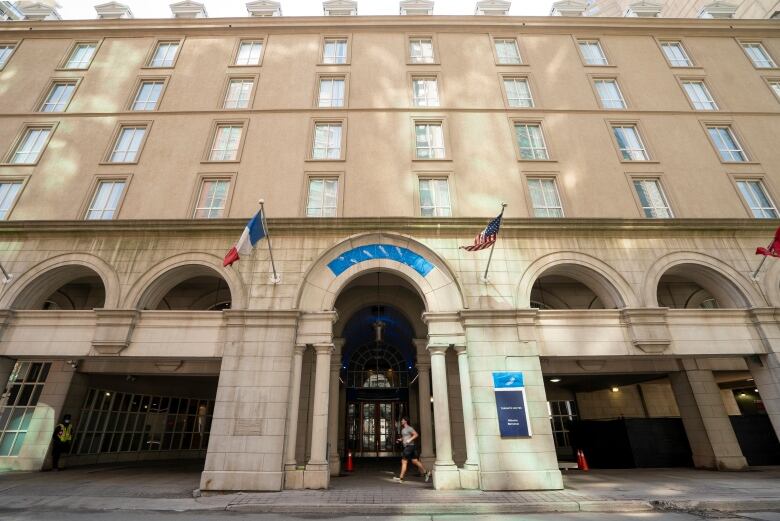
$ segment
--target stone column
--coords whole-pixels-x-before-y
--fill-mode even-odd
[[[287,434],[285,446],[285,469],[286,473],[296,470],[297,464],[296,455],[297,433],[300,398],[302,367],[302,363],[303,357],[306,347],[305,345],[296,345],[294,349],[291,371],[291,379],[290,384],[291,388],[287,414]],[[302,488],[302,482],[297,486],[290,482],[295,478],[287,474],[285,484],[286,488]]]
[[[423,339],[415,339],[415,343],[417,347],[418,390],[419,406],[419,429],[421,440],[421,461],[428,467],[433,464],[434,460],[433,441],[433,423],[431,411],[430,359],[427,349],[427,340]]]
[[[469,370],[468,355],[466,346],[456,346],[455,349],[458,354],[458,364],[463,411],[464,429],[467,453],[467,458],[464,466],[464,470],[471,471],[479,471],[478,443],[472,397],[470,375]],[[470,484],[475,485],[467,488],[479,488],[478,475],[474,474],[474,481]]]
[[[436,447],[436,455],[434,467],[434,486],[437,490],[446,489],[460,489],[460,482],[458,470],[454,463],[452,455],[451,432],[448,398],[448,391],[445,356],[448,346],[444,345],[428,345],[431,361],[431,373],[433,392]]]
[[[721,470],[743,470],[748,466],[742,453],[723,403],[718,386],[710,369],[700,369],[695,360],[683,360],[683,371],[670,374],[670,379],[692,452],[694,465],[698,468],[709,468]]]
[[[344,339],[337,337],[334,341],[334,348],[333,355],[330,362],[330,382],[328,428],[328,457],[331,477],[340,475],[340,466],[341,460],[338,448],[339,419],[340,385],[341,356]]]
[[[777,353],[770,353],[770,354],[747,357],[747,363],[755,384],[770,420],[776,435],[780,440],[780,358]]]
[[[334,347],[333,343],[314,344],[316,355],[315,381],[314,385],[315,391],[313,408],[312,431],[311,454],[304,473],[304,488],[313,489],[328,489],[330,475],[327,450],[328,438],[328,420],[330,385],[330,363]]]

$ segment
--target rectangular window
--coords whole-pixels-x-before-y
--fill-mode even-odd
[[[118,208],[125,185],[125,180],[119,180],[115,181],[107,180],[99,181],[85,218],[88,220],[108,220],[113,219]]]
[[[772,91],[779,100],[780,98],[780,80],[771,80],[768,82]]]
[[[643,211],[646,218],[672,218],[673,216],[669,205],[660,183],[657,179],[634,179],[633,183]]]
[[[4,182],[0,182],[0,220],[3,220],[7,219],[9,213],[14,204],[22,186],[22,182],[18,181],[8,181]]]
[[[151,111],[156,110],[164,84],[164,80],[144,80],[140,84],[130,110],[137,111]]]
[[[504,78],[504,85],[507,98],[507,102],[510,107],[532,108],[534,105],[529,84],[527,78]]]
[[[600,99],[601,104],[603,109],[626,109],[626,104],[616,79],[596,79],[594,82],[595,87]]]
[[[443,130],[443,125],[439,122],[433,122],[429,123],[415,123],[416,149],[416,159],[445,159],[445,152]]]
[[[45,384],[52,363],[42,362],[17,361],[7,382],[3,388],[8,397],[0,411],[0,457],[11,456],[18,456],[24,443],[27,432]]]
[[[691,103],[696,110],[711,111],[719,110],[704,82],[699,80],[686,80],[682,82],[685,91]]]
[[[692,67],[692,63],[685,50],[681,42],[677,41],[665,41],[660,44],[664,54],[669,64],[673,67]]]
[[[254,84],[254,80],[249,78],[238,79],[230,79],[227,90],[223,106],[226,109],[240,109],[249,108]]]
[[[69,81],[67,82],[57,82],[53,83],[46,97],[39,110],[41,112],[61,112],[65,110],[76,88],[76,81]]]
[[[338,122],[324,122],[315,124],[312,154],[312,158],[324,160],[331,159],[341,159],[342,124]]]
[[[494,41],[497,60],[499,64],[522,64],[522,62],[516,39],[497,39]]]
[[[608,61],[598,40],[579,40],[578,45],[584,62],[588,65],[608,65]]]
[[[318,100],[318,106],[324,108],[331,107],[343,107],[345,102],[345,77],[320,77]]]
[[[238,52],[236,58],[235,65],[246,66],[259,65],[264,43],[260,40],[253,40],[251,41],[240,41]]]
[[[347,48],[348,42],[346,38],[324,38],[322,63],[326,64],[347,64]]]
[[[110,157],[110,162],[119,163],[127,163],[136,162],[140,147],[147,129],[145,126],[122,126]]]
[[[127,393],[97,388],[89,388],[83,406],[80,410],[78,426],[74,428],[75,434],[72,453],[77,455],[132,453],[144,452],[205,450],[208,444],[214,407],[213,400]],[[225,302],[216,302],[212,309],[224,309]]]
[[[149,67],[154,67],[161,68],[172,67],[174,64],[179,45],[178,41],[173,41],[171,42],[159,42],[157,45],[149,63]]]
[[[612,128],[623,160],[628,161],[645,161],[649,159],[648,155],[637,128],[636,125],[631,124],[629,125],[613,125]]]
[[[741,44],[745,52],[753,64],[757,68],[775,68],[776,65],[762,44],[758,42],[743,42]]]
[[[309,181],[306,214],[307,217],[337,217],[338,188],[338,180],[335,178],[310,178]]]
[[[73,49],[68,59],[65,64],[64,68],[69,69],[84,69],[88,68],[96,51],[97,47],[97,43],[78,43]]]
[[[420,208],[421,216],[426,217],[448,217],[452,216],[449,188],[447,179],[419,179],[419,186]]]
[[[528,178],[528,185],[529,191],[534,213],[534,217],[563,217],[564,215],[562,206],[555,180],[551,178]]]
[[[435,59],[434,55],[433,42],[432,38],[411,38],[409,42],[410,48],[410,59],[411,63],[434,63]]]
[[[759,180],[738,180],[737,185],[740,192],[755,218],[777,218],[778,214],[777,209],[769,197],[761,181]]]
[[[11,158],[11,163],[16,164],[33,164],[37,162],[50,135],[52,129],[49,127],[31,127],[27,128],[22,138],[19,142]]]
[[[225,209],[230,186],[230,179],[207,179],[202,182],[193,217],[206,219],[223,217]]]
[[[241,125],[225,124],[216,126],[215,135],[209,157],[209,161],[233,161],[237,159],[243,128]]]
[[[416,77],[412,79],[413,93],[413,100],[414,106],[421,107],[438,107],[440,104],[439,100],[438,83],[437,78],[433,77]]]
[[[0,44],[0,69],[2,69],[6,64],[15,50],[16,46],[15,44],[10,44],[6,43],[4,44]]]
[[[545,160],[549,159],[547,150],[540,123],[515,123],[515,132],[521,160]]]
[[[707,130],[719,154],[722,161],[727,162],[746,162],[747,158],[746,154],[737,140],[732,130],[729,126],[708,126]]]

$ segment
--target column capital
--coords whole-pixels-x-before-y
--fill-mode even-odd
[[[296,344],[294,347],[294,354],[302,355],[304,354],[307,347],[307,345],[305,344]]]
[[[465,345],[456,345],[455,344],[454,349],[459,356],[462,355],[466,355],[467,353],[467,346]]]
[[[436,355],[445,355],[450,346],[446,344],[430,344],[426,347],[428,351],[431,356]]]
[[[330,343],[317,343],[312,345],[317,355],[332,355],[335,350],[334,344]]]

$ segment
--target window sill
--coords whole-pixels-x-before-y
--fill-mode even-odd
[[[0,166],[5,167],[32,167],[36,166],[40,162],[38,161],[34,162],[36,163],[12,163],[4,162],[0,163]]]
[[[660,160],[625,160],[621,159],[619,163],[626,164],[660,164]]]
[[[520,163],[557,163],[558,161],[559,160],[551,159],[518,159],[517,161]]]
[[[335,67],[342,66],[350,66],[351,64],[350,62],[342,63],[327,63],[321,62],[316,65],[318,66]]]
[[[671,65],[667,63],[670,69],[675,70],[699,70],[703,71],[705,69],[701,66],[694,65],[688,66],[677,66]]]
[[[503,63],[495,62],[495,65],[501,67],[527,67],[530,65],[527,63]]]
[[[780,67],[757,67],[753,65],[755,70],[760,71],[770,71],[775,72],[780,71]]]
[[[200,163],[203,164],[236,164],[241,162],[240,158],[235,160],[201,160]]]
[[[55,71],[62,72],[69,72],[67,71],[74,72],[81,72],[85,71],[89,69],[89,66],[82,68],[75,68],[59,67],[55,69]]]
[[[98,165],[104,166],[108,166],[117,165],[121,166],[130,165],[137,165],[139,161],[127,162],[117,162],[101,161]]]
[[[408,61],[407,64],[409,66],[439,66],[442,64],[438,61],[430,62],[414,62]]]
[[[306,161],[304,162],[318,163],[333,163],[344,162],[347,160],[343,158],[339,159],[320,159],[308,158],[304,160]]]
[[[140,69],[145,70],[159,70],[174,69],[176,65],[164,66],[147,66],[149,65],[140,67]]]
[[[589,64],[583,63],[584,68],[585,67],[594,68],[600,68],[598,67],[605,68],[617,68],[617,65],[609,64]]]
[[[454,160],[451,158],[429,158],[431,159],[423,158],[415,158],[411,161],[416,162],[424,163],[429,162],[451,162]]]
[[[724,161],[720,160],[721,164],[730,165],[739,165],[756,166],[760,166],[761,164],[760,162],[754,161]]]
[[[348,107],[347,105],[331,107],[327,107],[315,105],[313,108],[320,111],[337,111],[347,109]]]
[[[247,65],[232,64],[228,65],[228,68],[257,68],[262,66],[262,62],[261,62],[257,64],[245,64]]]

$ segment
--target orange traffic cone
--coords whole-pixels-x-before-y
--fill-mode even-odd
[[[581,470],[586,472],[589,471],[589,467],[583,451],[580,448],[577,452],[577,456],[578,470]]]
[[[352,472],[354,471],[354,467],[353,458],[351,450],[347,453],[346,467],[345,470],[348,472]]]

